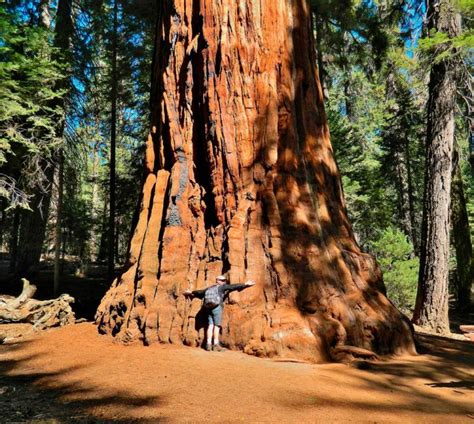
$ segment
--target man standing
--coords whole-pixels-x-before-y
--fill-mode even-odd
[[[220,352],[226,350],[219,343],[219,335],[221,326],[224,301],[229,293],[236,290],[240,291],[246,288],[253,286],[256,283],[250,280],[243,284],[227,284],[227,279],[225,275],[221,275],[216,278],[216,284],[205,289],[192,291],[188,290],[184,292],[185,296],[193,298],[195,297],[203,299],[203,309],[207,311],[208,315],[208,323],[206,345],[206,350],[209,351],[213,350]]]

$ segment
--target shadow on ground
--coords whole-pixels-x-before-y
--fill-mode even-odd
[[[272,401],[298,411],[305,409],[309,411],[321,408],[329,408],[333,411],[361,411],[355,418],[356,422],[369,422],[369,414],[377,414],[383,423],[385,419],[389,422],[415,422],[418,416],[427,422],[442,422],[447,417],[451,417],[454,422],[474,422],[474,405],[473,401],[474,379],[474,343],[427,335],[416,334],[418,348],[423,354],[417,357],[375,362],[359,361],[352,364],[355,369],[349,368],[340,379],[340,385],[346,389],[346,396],[325,391],[308,390],[303,387],[274,394]],[[321,384],[324,384],[324,376],[320,376]]]
[[[34,424],[81,424],[132,423],[147,424],[167,422],[166,417],[144,418],[127,418],[127,411],[132,412],[137,408],[160,405],[163,400],[155,396],[144,396],[138,397],[121,390],[119,380],[117,384],[117,389],[104,395],[102,391],[84,381],[74,381],[74,377],[68,379],[71,383],[64,383],[64,376],[73,373],[84,366],[62,368],[56,372],[25,372],[28,368],[27,363],[45,354],[32,354],[13,360],[2,360],[0,355],[0,412],[1,422],[5,424]],[[14,351],[21,351],[30,341],[25,341],[0,347],[0,354]],[[109,408],[121,413],[110,417]],[[22,369],[22,373],[18,373],[18,369]],[[89,412],[93,409],[94,413]]]

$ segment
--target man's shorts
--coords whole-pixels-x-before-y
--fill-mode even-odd
[[[214,308],[209,310],[208,311],[208,322],[211,326],[211,324],[218,326],[221,326],[222,319],[223,305],[219,305]]]

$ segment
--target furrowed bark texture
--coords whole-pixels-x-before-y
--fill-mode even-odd
[[[464,312],[469,311],[471,303],[472,288],[474,279],[474,261],[467,208],[466,203],[466,198],[464,190],[464,186],[459,159],[459,147],[454,140],[453,168],[452,173],[451,199],[452,239],[456,254],[457,273],[458,287],[457,286],[458,302],[457,309]]]
[[[433,63],[430,75],[426,148],[426,167],[420,263],[419,284],[413,321],[417,324],[431,329],[441,334],[449,332],[448,303],[448,294],[450,209],[452,172],[452,162],[455,122],[454,118],[456,91],[456,74],[457,64],[455,60],[449,58]],[[435,29],[452,37],[460,33],[460,17],[455,13],[453,4],[447,0],[430,3],[428,11],[429,21],[428,30]],[[441,54],[446,47],[445,43],[436,49],[435,54]]]
[[[261,356],[293,357],[313,361],[414,350],[409,325],[382,293],[384,289],[380,272],[373,258],[361,252],[355,242],[345,210],[339,174],[332,153],[320,87],[315,68],[310,15],[305,1],[287,1],[175,0],[162,3],[154,68],[152,130],[147,143],[144,180],[140,213],[130,245],[129,260],[124,272],[114,283],[102,301],[96,316],[100,331],[114,336],[124,342],[140,339],[146,343],[165,342],[199,345],[204,337],[200,300],[188,301],[181,293],[186,289],[199,289],[213,284],[217,275],[228,272],[232,284],[254,279],[257,286],[231,296],[225,308],[222,341],[230,348]]]

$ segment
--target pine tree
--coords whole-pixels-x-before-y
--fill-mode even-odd
[[[419,281],[418,292],[413,320],[417,324],[431,329],[439,333],[449,333],[448,300],[448,287],[449,235],[450,225],[449,214],[451,197],[452,161],[454,137],[456,96],[456,74],[459,60],[447,54],[447,47],[445,43],[435,45],[429,85],[428,118],[426,140],[426,168],[423,213]],[[441,34],[450,38],[458,36],[460,32],[460,16],[456,11],[452,2],[448,0],[441,0],[437,2],[430,2],[428,10],[428,30],[430,35],[436,37]]]

